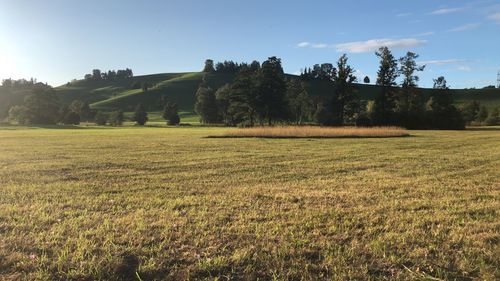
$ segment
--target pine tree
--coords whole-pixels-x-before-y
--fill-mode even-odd
[[[354,74],[354,69],[347,63],[348,59],[346,54],[343,54],[338,61],[336,74],[333,78],[335,85],[334,107],[333,112],[339,125],[343,125],[346,117],[351,119],[357,111],[357,107],[358,99],[354,91],[355,87],[354,82],[358,81]]]
[[[272,125],[273,122],[287,119],[288,107],[286,100],[286,83],[284,79],[284,72],[279,58],[275,57],[270,57],[268,60],[264,61],[257,77],[258,81],[256,96],[257,107],[256,108],[259,119],[262,125],[266,120],[268,125]]]
[[[298,125],[303,123],[302,122],[311,115],[311,111],[313,110],[313,106],[311,98],[299,79],[293,79],[288,82],[287,89],[287,98],[290,112],[290,116],[293,122]]]
[[[377,125],[385,124],[394,122],[395,102],[396,98],[395,93],[396,80],[399,75],[397,65],[397,61],[388,47],[381,47],[377,53],[376,51],[376,56],[379,57],[380,63],[379,69],[377,73],[377,79],[376,84],[381,86],[381,95],[376,100],[376,105],[375,107],[377,111],[374,115],[377,120],[374,120]]]
[[[162,116],[167,122],[167,125],[178,125],[180,122],[180,118],[178,112],[178,108],[177,104],[167,102],[164,108]]]
[[[136,108],[134,114],[132,121],[135,121],[137,125],[141,125],[141,126],[146,124],[148,120],[148,114],[145,108],[142,103],[139,103]]]
[[[425,102],[422,93],[417,89],[419,78],[416,73],[424,70],[425,66],[421,66],[416,63],[416,59],[420,56],[412,52],[407,52],[407,54],[399,59],[400,65],[399,72],[403,77],[403,79],[397,100],[396,101],[396,110],[399,116],[400,122],[403,125],[408,128],[413,128],[417,129],[422,127],[426,123],[424,119],[424,108]]]

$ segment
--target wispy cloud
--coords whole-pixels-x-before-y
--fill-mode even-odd
[[[460,32],[472,30],[479,28],[479,26],[482,24],[480,23],[471,23],[467,24],[448,30],[448,32]]]
[[[378,50],[381,47],[386,46],[390,48],[405,48],[419,46],[424,45],[428,42],[425,40],[421,40],[413,38],[408,38],[404,39],[374,39],[366,41],[351,42],[334,45],[338,52],[358,53],[371,52]]]
[[[446,59],[444,60],[436,60],[420,61],[419,64],[432,65],[440,65],[455,64],[462,63],[466,62],[466,60],[460,59]]]
[[[312,44],[309,42],[301,42],[297,44],[296,47],[301,48],[305,48],[310,46]]]
[[[498,13],[490,14],[488,17],[488,19],[494,21],[498,24],[500,24],[500,12],[496,12]]]
[[[311,48],[320,49],[332,47],[333,46],[323,43],[317,43],[305,42],[301,42],[296,45],[297,48]]]
[[[413,36],[418,37],[422,37],[434,35],[435,33],[434,31],[430,31],[428,32],[420,33]]]
[[[431,15],[442,15],[454,13],[460,12],[466,9],[462,7],[457,7],[455,8],[441,8],[433,11],[428,14]]]

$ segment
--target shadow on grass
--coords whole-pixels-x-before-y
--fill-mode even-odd
[[[500,131],[500,126],[493,126],[491,127],[467,127],[465,131]]]
[[[407,135],[395,136],[228,136],[222,135],[218,136],[214,135],[210,136],[206,136],[205,138],[222,138],[222,139],[226,138],[231,139],[229,138],[238,139],[294,139],[378,139],[397,138],[416,137],[412,135],[408,134]]]

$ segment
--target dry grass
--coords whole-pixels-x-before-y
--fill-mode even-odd
[[[404,137],[409,136],[408,132],[404,129],[399,127],[329,127],[304,126],[283,126],[279,127],[263,127],[245,128],[226,132],[222,135],[210,136],[212,138],[375,138],[398,137]]]
[[[412,138],[304,139],[208,139],[204,136],[223,134],[228,128],[193,127],[189,128],[116,127],[47,129],[25,129],[14,126],[6,128],[0,127],[0,280],[30,281],[136,280],[331,280],[500,280],[500,149],[500,130],[450,131],[410,131]]]

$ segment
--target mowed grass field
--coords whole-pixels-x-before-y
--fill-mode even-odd
[[[198,127],[186,128],[100,128],[54,129],[6,127],[0,129],[0,280],[348,280],[494,280],[500,278],[500,128],[464,131],[410,131],[412,137],[375,139],[213,139],[204,137],[235,129]]]

